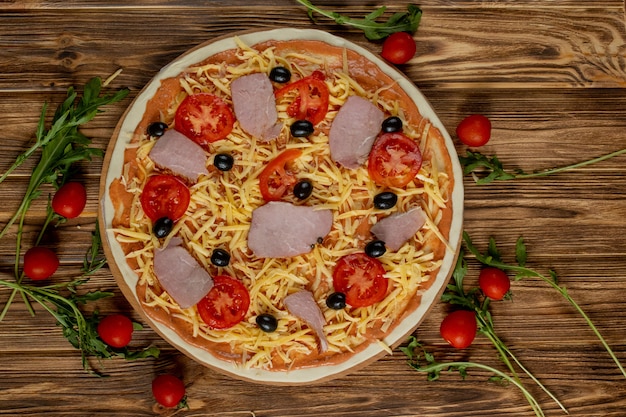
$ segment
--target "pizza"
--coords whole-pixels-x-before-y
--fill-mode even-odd
[[[459,208],[454,206],[455,168],[443,132],[421,113],[413,98],[379,65],[355,50],[319,40],[269,40],[253,43],[234,37],[234,46],[187,64],[171,76],[161,78],[144,101],[113,173],[104,193],[113,206],[107,226],[134,276],[132,291],[142,312],[191,346],[237,368],[281,372],[343,363],[372,345],[391,352],[387,337],[422,304],[422,294],[435,282],[445,257],[454,257],[459,236],[450,234]]]

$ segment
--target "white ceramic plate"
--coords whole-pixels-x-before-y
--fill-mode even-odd
[[[124,152],[139,122],[143,116],[148,100],[153,97],[163,79],[177,76],[189,67],[221,51],[236,48],[234,37],[219,39],[195,48],[175,60],[161,70],[136,98],[120,121],[107,152],[100,189],[101,195],[100,226],[110,267],[122,291],[134,307],[156,332],[176,348],[202,364],[232,376],[256,382],[274,384],[305,384],[329,379],[354,370],[386,354],[385,350],[381,345],[373,343],[344,362],[316,367],[284,371],[271,371],[256,369],[245,369],[232,363],[218,359],[206,351],[184,341],[176,332],[162,324],[150,319],[142,310],[136,292],[137,276],[126,263],[125,256],[112,231],[113,206],[108,194],[109,187],[113,180],[121,175]],[[416,328],[439,297],[453,270],[457,255],[462,231],[463,203],[462,173],[453,143],[446,130],[427,101],[418,89],[409,79],[368,50],[346,40],[319,30],[277,29],[265,31],[236,34],[245,44],[250,45],[270,40],[320,40],[339,47],[351,49],[378,65],[382,71],[394,79],[416,104],[421,114],[443,133],[453,167],[455,182],[452,196],[453,218],[448,240],[451,248],[446,253],[434,284],[421,294],[422,300],[418,308],[403,320],[383,341],[387,346],[397,346]]]

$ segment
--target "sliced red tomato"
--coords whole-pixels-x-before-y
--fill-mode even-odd
[[[250,300],[248,291],[244,285],[239,281],[231,277],[224,275],[214,276],[214,285],[209,292],[197,305],[198,312],[203,321],[213,329],[226,329],[231,327],[242,321],[248,311]]]
[[[215,95],[207,93],[200,93],[188,96],[182,101],[177,110],[175,116],[175,126],[176,130],[203,146],[221,139],[224,139],[232,130],[235,118],[231,109],[222,99]]]
[[[289,163],[299,157],[303,153],[298,149],[289,149],[284,151],[271,161],[264,169],[259,176],[261,194],[266,201],[279,201],[289,188],[297,183],[297,178],[293,173],[289,171]]]
[[[403,187],[409,183],[417,174],[422,164],[422,155],[416,142],[400,132],[380,134],[374,143],[368,159],[368,171],[371,179],[378,185],[392,187]]]
[[[187,186],[175,176],[163,174],[151,176],[144,187],[140,199],[142,207],[147,216],[154,222],[161,218],[166,217],[174,221],[180,219],[186,211],[190,201],[190,192]]]
[[[336,292],[344,293],[346,297],[346,303],[353,307],[366,307],[383,300],[387,293],[388,284],[388,280],[384,277],[385,271],[384,267],[380,261],[374,258],[369,257],[364,253],[355,253],[341,257],[337,263],[333,272],[333,284]]]
[[[299,120],[309,120],[314,126],[320,122],[325,118],[329,105],[329,89],[324,81],[325,77],[321,71],[315,71],[310,75],[283,87],[276,91],[275,95],[278,100],[285,98],[291,98],[294,100],[288,105],[287,112],[288,115]]]

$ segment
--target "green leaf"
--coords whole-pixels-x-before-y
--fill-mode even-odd
[[[383,39],[393,33],[400,32],[407,32],[413,34],[418,28],[421,19],[422,11],[419,7],[413,4],[408,4],[406,12],[399,12],[395,13],[386,21],[379,22],[377,19],[381,18],[386,10],[385,6],[380,7],[368,14],[363,18],[353,18],[334,12],[322,9],[314,5],[308,0],[295,0],[299,3],[307,7],[307,13],[310,19],[315,22],[314,13],[319,14],[333,20],[338,24],[351,26],[362,30],[367,39],[373,41]]]
[[[626,153],[626,148],[624,148],[604,155],[573,164],[560,167],[547,169],[528,173],[518,169],[513,172],[506,171],[497,156],[488,157],[477,152],[467,151],[466,156],[458,156],[463,168],[464,175],[471,174],[474,180],[477,184],[486,184],[495,181],[501,181],[517,179],[525,179],[546,176],[583,167],[603,161]]]
[[[498,261],[502,261],[501,253],[497,247],[496,241],[494,237],[490,237],[489,242],[487,253],[489,254],[491,260],[492,259]]]

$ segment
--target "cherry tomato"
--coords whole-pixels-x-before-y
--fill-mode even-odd
[[[379,260],[370,257],[360,252],[344,256],[338,260],[333,272],[333,284],[336,292],[344,293],[346,297],[346,303],[353,307],[366,307],[383,300],[387,293],[388,281],[384,276],[385,270],[382,264]]]
[[[190,192],[187,186],[175,176],[162,174],[151,176],[144,187],[140,199],[142,207],[147,216],[154,222],[161,218],[166,217],[174,221],[180,219],[186,211],[190,201]]]
[[[479,276],[479,287],[486,296],[494,300],[502,300],[509,291],[511,283],[509,278],[504,271],[493,267],[486,267],[481,270]]]
[[[133,327],[132,321],[127,317],[121,314],[114,314],[105,317],[98,323],[97,330],[98,334],[102,340],[104,342],[108,345],[115,348],[122,348],[128,345],[132,339]]]
[[[422,164],[422,155],[416,142],[400,132],[384,133],[379,136],[374,143],[368,159],[368,171],[371,179],[378,185],[392,187],[403,187],[409,183],[417,174]]]
[[[287,114],[299,120],[307,120],[315,126],[324,119],[328,111],[330,91],[324,81],[325,75],[320,71],[315,71],[310,75],[283,87],[275,92],[275,96],[279,101],[284,98],[291,98],[293,101],[288,105]]]
[[[214,276],[214,285],[209,292],[197,305],[198,312],[203,321],[213,329],[226,329],[231,327],[242,321],[248,310],[250,302],[249,294],[247,288],[239,281],[226,275]]]
[[[155,399],[158,403],[165,407],[172,408],[177,406],[185,397],[185,387],[183,381],[171,374],[164,374],[156,377],[152,382],[152,392]]]
[[[409,61],[416,54],[416,44],[411,34],[404,32],[397,32],[388,36],[383,43],[381,55],[384,59],[394,64],[403,64]]]
[[[77,217],[81,214],[85,207],[87,199],[87,195],[85,187],[81,183],[75,182],[68,182],[59,188],[53,197],[51,205],[55,213],[69,219]]]
[[[24,256],[24,274],[33,280],[40,280],[47,279],[55,273],[60,263],[56,254],[49,248],[38,246],[36,246],[29,249]]]
[[[486,117],[479,114],[475,114],[467,117],[460,122],[456,129],[457,136],[462,143],[471,147],[479,147],[484,145],[489,141],[491,134],[491,121]]]
[[[232,130],[235,118],[231,109],[220,97],[207,93],[201,93],[188,96],[182,101],[177,110],[175,116],[175,129],[200,145],[204,146],[212,142],[225,138]]]
[[[463,310],[457,310],[447,315],[442,322],[440,328],[440,334],[450,345],[456,348],[462,349],[470,346],[476,336],[477,328],[477,324],[475,314],[473,311]]]
[[[261,194],[266,201],[279,201],[289,188],[297,183],[297,178],[288,169],[289,163],[299,157],[303,153],[297,149],[288,149],[281,153],[266,166],[259,176]]]

